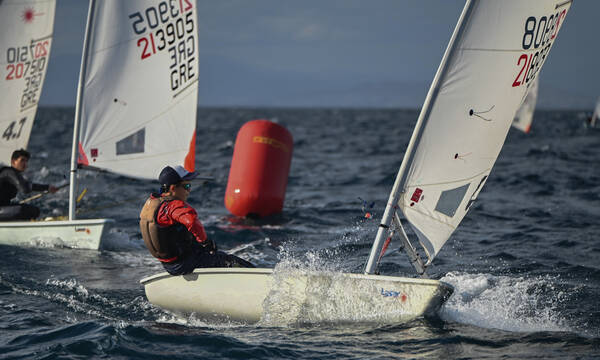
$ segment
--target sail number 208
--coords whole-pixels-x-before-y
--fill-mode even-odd
[[[524,31],[522,39],[522,48],[525,50],[534,49],[540,49],[534,52],[520,54],[517,60],[518,73],[511,87],[516,87],[535,79],[537,73],[542,66],[551,47],[559,31],[560,25],[566,14],[567,10],[565,9],[548,17],[544,16],[538,19],[533,16],[527,18],[524,25]]]

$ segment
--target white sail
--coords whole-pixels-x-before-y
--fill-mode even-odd
[[[87,52],[84,56],[82,90],[78,163],[103,169],[130,177],[154,179],[166,164],[183,164],[190,171],[194,171],[195,132],[197,101],[198,66],[197,17],[195,0],[168,1],[148,0],[109,1],[99,0],[92,3],[88,37]]]
[[[10,156],[14,150],[27,147],[44,81],[50,55],[55,11],[55,0],[0,0],[0,67],[1,71],[0,82],[0,162],[10,165]]]
[[[529,133],[537,101],[538,91],[538,78],[533,82],[526,96],[513,121],[512,126],[526,133]]]
[[[595,127],[595,126],[600,116],[600,97],[599,97],[596,103],[596,106],[593,114],[590,121],[590,126]]]
[[[437,254],[466,214],[484,185],[503,145],[515,114],[527,92],[527,84],[535,79],[547,58],[571,5],[571,1],[557,0],[524,1],[520,0],[480,0],[466,3],[464,24],[459,25],[454,44],[450,47],[446,67],[430,91],[430,105],[424,109],[422,128],[412,136],[418,136],[415,149],[408,167],[399,206],[416,233],[430,260]]]
[[[517,110],[527,92],[527,84],[534,80],[542,67],[570,8],[572,1],[556,0],[523,1],[519,0],[468,0],[439,67],[420,114],[393,188],[365,269],[366,273],[375,273],[379,256],[392,221],[397,225],[396,210],[397,205],[416,232],[430,263],[460,223],[479,194],[498,156]],[[408,251],[411,261],[419,273],[424,273],[418,257]]]

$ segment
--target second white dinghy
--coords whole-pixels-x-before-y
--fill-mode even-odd
[[[273,323],[272,315],[285,318],[284,323],[329,321],[375,321],[381,323],[403,322],[438,311],[453,291],[451,286],[437,280],[417,279],[376,275],[379,263],[390,241],[396,234],[416,271],[422,277],[426,277],[426,270],[470,209],[481,190],[501,150],[515,114],[527,92],[527,84],[534,80],[545,61],[572,2],[556,0],[523,1],[519,0],[468,0],[464,8],[426,98],[393,187],[363,274],[289,272],[277,269],[199,269],[188,275],[172,276],[165,273],[141,279],[150,303],[180,314],[193,314],[200,318],[222,318],[241,321]],[[401,215],[411,226],[426,257],[425,262],[403,229]]]

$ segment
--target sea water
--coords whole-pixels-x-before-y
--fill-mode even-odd
[[[511,130],[498,160],[477,202],[428,270],[431,277],[451,283],[456,291],[435,317],[404,323],[318,322],[319,316],[303,311],[304,317],[285,317],[275,311],[287,296],[275,293],[265,306],[265,321],[255,325],[203,322],[193,317],[182,319],[149,304],[138,280],[162,270],[160,264],[148,254],[141,239],[137,218],[146,196],[157,188],[156,182],[130,179],[106,173],[80,172],[80,190],[89,189],[78,206],[80,218],[110,217],[116,220],[104,252],[64,249],[59,242],[41,237],[25,247],[0,246],[0,358],[20,358],[225,359],[292,359],[487,358],[600,358],[600,130],[584,128],[585,113],[574,111],[537,111],[530,135]],[[203,176],[214,176],[214,182],[195,185],[188,201],[197,208],[209,236],[216,240],[219,248],[247,259],[261,267],[275,267],[277,272],[362,272],[378,224],[417,117],[417,110],[261,109],[200,108],[198,114],[196,168]],[[257,221],[239,220],[227,214],[223,200],[236,132],[247,121],[263,117],[284,125],[294,136],[293,158],[283,213],[270,219]],[[33,155],[27,175],[38,183],[58,183],[68,178],[72,135],[73,108],[40,108],[29,145]],[[379,268],[384,275],[413,276],[414,272],[394,241]],[[68,207],[67,189],[36,201],[44,216],[66,215]],[[343,315],[360,319],[360,313]]]

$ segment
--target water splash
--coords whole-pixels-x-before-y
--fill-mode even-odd
[[[267,259],[267,253],[262,251],[262,245],[268,245],[271,240],[267,237],[246,243],[242,243],[226,251],[227,253],[243,257],[241,258],[247,259],[255,264],[266,261]]]
[[[142,241],[139,237],[130,237],[127,233],[116,227],[112,227],[104,238],[102,244],[102,245],[105,250],[118,251],[125,251],[130,250],[145,249],[144,245]]]
[[[440,279],[456,287],[454,294],[443,307],[440,315],[444,320],[469,324],[484,328],[492,328],[509,331],[524,332],[549,331],[572,331],[560,316],[558,306],[566,295],[548,277],[532,278],[497,276],[486,274],[464,274],[452,272]]]
[[[308,251],[299,256],[288,248],[281,250],[280,261],[273,271],[273,284],[263,304],[263,312],[260,324],[266,326],[286,326],[309,323],[313,324],[334,323],[338,324],[353,323],[364,323],[395,324],[410,321],[421,315],[434,293],[434,287],[425,287],[398,279],[384,277],[376,278],[359,274],[350,274],[345,271],[344,256],[340,256],[335,248],[332,252],[324,251]],[[337,255],[332,258],[332,253]]]

